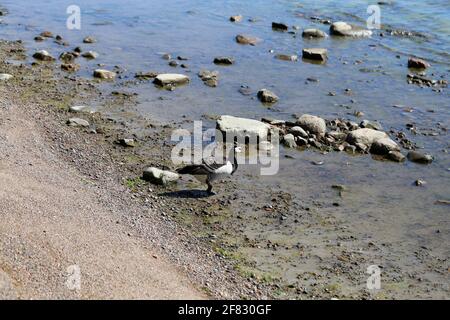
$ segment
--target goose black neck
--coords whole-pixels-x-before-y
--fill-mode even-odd
[[[230,174],[234,174],[238,168],[238,163],[237,158],[236,151],[233,150],[234,157],[233,168],[232,173]]]

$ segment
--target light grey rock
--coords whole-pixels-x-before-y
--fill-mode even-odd
[[[257,94],[257,96],[260,101],[264,103],[276,103],[279,99],[279,97],[271,91],[267,89],[261,89]]]
[[[305,29],[302,34],[302,37],[309,38],[325,38],[329,36],[323,31],[318,29],[311,28],[309,29]]]
[[[291,132],[294,136],[298,137],[298,136],[306,139],[308,138],[308,134],[302,127],[298,126],[295,126],[289,129],[290,134]]]
[[[433,160],[433,159],[432,155],[423,153],[418,151],[409,151],[407,155],[408,160],[409,160],[412,162],[427,164],[431,163]]]
[[[93,74],[94,77],[101,79],[107,80],[111,80],[115,79],[116,75],[116,73],[114,72],[102,69],[96,69]]]
[[[351,25],[345,22],[339,21],[341,22],[336,22],[331,24],[330,29],[330,34],[339,36],[356,37],[369,37],[373,34],[371,30],[364,29],[354,26]]]
[[[373,121],[363,120],[360,124],[359,126],[362,128],[368,128],[380,131],[384,130],[383,129],[383,128],[379,122]]]
[[[67,123],[69,126],[78,127],[89,127],[89,122],[83,119],[77,118],[70,118],[67,122]]]
[[[127,147],[135,147],[136,145],[136,143],[134,139],[128,138],[123,138],[116,141],[121,145]]]
[[[351,144],[357,146],[365,146],[369,149],[373,143],[378,140],[382,139],[389,138],[389,137],[385,132],[379,131],[373,129],[365,128],[355,130],[351,131],[348,133],[346,141]]]
[[[159,185],[166,185],[177,182],[180,178],[179,174],[170,171],[164,170],[159,169],[154,167],[149,167],[144,170],[143,175],[143,179],[151,183]]]
[[[288,148],[295,148],[297,145],[295,137],[293,134],[286,134],[283,138],[283,145]]]
[[[0,81],[7,81],[13,78],[14,77],[10,74],[2,73],[0,73]]]
[[[314,60],[323,62],[327,60],[328,56],[328,52],[327,49],[321,48],[306,48],[302,50],[302,54],[304,59]]]
[[[217,130],[218,130],[227,136],[234,137],[250,137],[251,139],[255,139],[258,137],[262,140],[266,140],[270,132],[272,127],[268,124],[257,120],[242,118],[226,115],[222,115],[217,121],[216,126]]]
[[[297,119],[296,123],[305,130],[306,130],[311,133],[313,133],[319,136],[324,136],[326,132],[326,124],[325,120],[319,117],[307,114],[303,115]]]
[[[91,113],[92,111],[90,107],[88,106],[76,105],[78,106],[71,106],[69,109],[70,112],[77,113],[82,113],[86,112],[87,113]]]
[[[155,77],[154,83],[161,86],[170,85],[179,85],[188,83],[191,79],[187,76],[182,74],[178,74],[169,73],[165,74],[160,74]]]

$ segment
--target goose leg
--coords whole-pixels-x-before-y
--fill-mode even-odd
[[[206,181],[206,182],[208,186],[207,193],[211,195],[214,195],[215,194],[212,190],[213,187],[209,180]]]

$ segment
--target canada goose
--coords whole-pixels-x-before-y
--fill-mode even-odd
[[[238,168],[237,158],[236,154],[241,152],[241,148],[235,144],[234,149],[234,159],[233,163],[226,161],[226,163],[218,163],[216,162],[208,163],[202,158],[202,164],[196,165],[189,165],[179,169],[176,171],[180,174],[186,174],[193,175],[199,181],[207,184],[208,188],[207,190],[208,194],[214,194],[213,189],[212,182],[224,176],[229,175],[233,175]]]

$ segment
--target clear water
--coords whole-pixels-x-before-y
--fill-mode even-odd
[[[65,29],[66,9],[73,1],[0,0],[0,4],[8,8],[10,13],[0,26],[0,38],[23,39],[31,50],[47,49],[56,56],[65,49],[49,42],[35,43],[32,38],[45,29],[63,36],[74,47],[78,45],[100,52],[99,60],[82,62],[81,76],[89,77],[97,63],[105,63],[107,68],[119,65],[127,70],[119,84],[132,79],[136,72],[149,71],[185,73],[191,75],[191,83],[172,92],[161,90],[148,83],[126,86],[127,90],[139,93],[139,112],[163,122],[179,121],[183,114],[194,121],[205,115],[230,114],[258,119],[264,116],[287,119],[293,114],[310,113],[329,118],[340,116],[356,120],[351,114],[356,110],[364,112],[366,119],[380,121],[385,129],[393,128],[407,132],[405,125],[414,121],[418,128],[439,130],[439,136],[408,135],[411,139],[435,156],[433,164],[426,166],[410,163],[400,164],[376,161],[369,156],[355,157],[337,153],[322,155],[314,152],[283,151],[280,173],[272,177],[259,177],[250,168],[242,170],[241,188],[260,190],[287,190],[304,202],[317,200],[330,201],[336,196],[330,185],[338,183],[348,185],[352,191],[343,199],[340,208],[323,208],[336,215],[347,225],[372,239],[397,244],[391,258],[407,259],[414,249],[421,245],[429,246],[435,255],[447,258],[449,253],[449,206],[434,205],[438,199],[450,200],[450,158],[444,150],[449,148],[448,132],[440,130],[437,123],[446,128],[450,125],[450,97],[448,88],[439,93],[406,84],[408,55],[416,55],[430,61],[433,65],[427,72],[430,77],[450,79],[450,0],[412,1],[408,0],[388,1],[391,5],[381,6],[381,22],[386,27],[423,33],[427,37],[409,38],[376,35],[368,39],[341,39],[309,40],[286,33],[274,32],[270,27],[273,20],[304,28],[313,27],[328,31],[328,26],[312,21],[309,16],[318,16],[347,21],[363,25],[368,16],[366,10],[371,1],[264,0],[242,1],[163,1],[77,0],[82,12],[82,30],[72,31]],[[274,59],[274,53],[300,54],[303,47],[323,47],[329,49],[329,60],[324,66],[301,62],[287,62]],[[249,224],[243,234],[271,238],[301,236],[292,225],[282,230]],[[264,106],[253,96],[243,96],[238,91],[241,85],[248,85],[253,91],[268,87],[281,98],[271,109]],[[218,70],[220,74],[219,85],[216,89],[205,86],[195,74],[201,69]],[[170,67],[161,57],[163,52],[188,57],[189,70]],[[261,268],[269,270],[280,263],[262,250],[250,253]],[[240,46],[233,40],[238,33],[254,35],[264,40],[257,46]],[[212,62],[215,56],[234,56],[237,64],[227,67],[215,66]],[[99,42],[87,46],[80,42],[86,35],[93,35]],[[413,180],[423,178],[429,183],[423,189],[412,186]],[[227,18],[238,13],[245,17],[242,23],[230,23]],[[414,108],[413,112],[406,112],[392,105],[404,105]],[[311,166],[310,160],[324,160],[324,166]],[[295,276],[296,267],[289,267],[285,274]],[[296,160],[283,158],[285,152],[295,156]],[[362,68],[375,69],[380,72],[361,72]],[[320,82],[306,82],[309,77],[318,78]],[[352,96],[343,93],[346,88],[352,88]],[[330,91],[338,93],[333,97],[327,96]],[[256,22],[249,22],[247,18],[256,18]],[[434,233],[438,227],[442,233]]]

